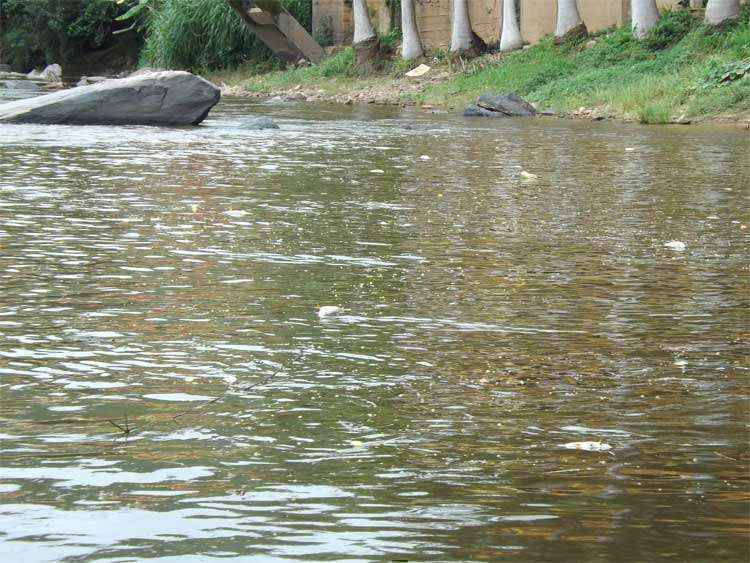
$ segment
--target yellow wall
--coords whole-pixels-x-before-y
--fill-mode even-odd
[[[428,49],[447,48],[450,43],[452,0],[416,0],[417,23],[424,46]],[[556,22],[556,0],[518,0],[521,16],[521,32],[525,43],[535,43],[546,35],[554,33]],[[578,0],[579,10],[589,30],[594,31],[629,23],[629,0]],[[345,43],[351,40],[352,28],[351,3],[344,0],[313,0],[313,28],[315,37],[322,21],[332,22],[333,38],[336,43]],[[502,14],[502,0],[469,0],[471,22],[475,32],[491,45],[499,40]],[[390,14],[384,0],[367,0],[373,24],[384,34],[390,26]],[[656,0],[661,9],[676,6],[679,0]]]

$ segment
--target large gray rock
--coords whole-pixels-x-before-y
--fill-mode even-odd
[[[536,115],[536,109],[530,104],[514,93],[507,93],[499,95],[484,94],[479,97],[475,105],[468,106],[464,112],[464,116],[505,117],[530,117]]]
[[[195,125],[204,120],[212,107],[220,100],[220,90],[204,79],[184,71],[164,71],[144,74],[133,77],[109,80],[93,85],[80,87],[33,98],[0,104],[0,123],[79,124],[92,124]]]

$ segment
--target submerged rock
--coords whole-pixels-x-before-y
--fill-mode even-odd
[[[166,71],[149,73],[133,77],[108,80],[92,85],[79,87],[33,98],[0,104],[0,122],[11,123],[68,124],[106,124],[121,125],[130,124],[153,125],[195,125],[204,120],[212,107],[218,103],[220,96],[219,89],[204,79],[184,71]]]
[[[279,129],[278,125],[275,121],[270,118],[266,117],[259,117],[250,120],[244,123],[243,127],[247,129],[254,130],[275,129]]]
[[[514,93],[508,93],[499,95],[484,94],[479,97],[476,103],[468,106],[464,112],[464,116],[501,117],[530,117],[536,115],[536,109],[529,103],[524,100]]]

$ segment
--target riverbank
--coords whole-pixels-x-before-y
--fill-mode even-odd
[[[452,61],[443,53],[434,53],[424,60],[407,66],[398,59],[384,58],[381,71],[364,76],[357,73],[351,48],[342,49],[318,65],[261,73],[252,68],[216,72],[210,77],[225,93],[263,99],[276,97],[301,101],[320,101],[414,105],[430,109],[460,111],[482,93],[514,91],[530,101],[541,111],[567,118],[616,119],[646,123],[683,123],[707,121],[733,121],[743,125],[750,124],[750,28],[747,16],[730,28],[721,31],[703,26],[683,10],[666,14],[644,42],[635,41],[629,29],[620,28],[595,35],[581,42],[557,46],[549,39],[511,54],[490,53],[470,61]],[[422,62],[431,68],[424,76],[410,78],[405,74]]]

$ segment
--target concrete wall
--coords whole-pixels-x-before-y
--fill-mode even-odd
[[[415,0],[417,23],[424,46],[428,49],[447,48],[450,43],[452,0]],[[556,0],[518,0],[521,20],[521,32],[525,43],[535,43],[546,35],[554,33],[556,25]],[[330,20],[333,38],[336,43],[345,43],[351,40],[352,26],[351,2],[347,0],[313,0],[313,35],[317,37],[319,27]],[[591,32],[628,23],[630,16],[630,0],[578,0],[579,11]],[[490,44],[497,42],[500,36],[502,13],[502,0],[469,0],[471,21],[474,31]],[[383,33],[387,33],[392,24],[385,0],[367,0],[373,24]],[[679,0],[656,0],[661,9],[677,6]]]

